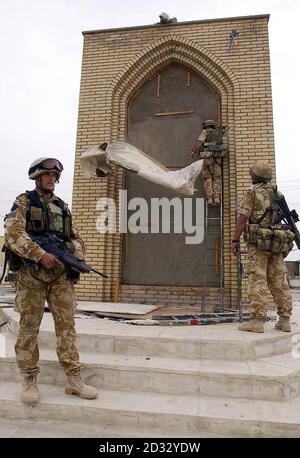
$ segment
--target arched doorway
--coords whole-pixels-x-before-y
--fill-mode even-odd
[[[184,67],[177,65],[170,65],[144,84],[130,102],[128,109],[128,125],[127,140],[174,171],[191,163],[190,153],[195,142],[201,131],[202,120],[210,118],[220,122],[220,99],[204,80]],[[186,244],[186,233],[176,234],[171,229],[171,234],[157,233],[143,233],[133,234],[129,232],[123,245],[122,282],[126,284],[147,285],[183,285],[203,286],[205,280],[206,286],[220,286],[220,271],[219,267],[220,249],[215,249],[221,242],[218,232],[219,221],[215,220],[209,237],[201,244]],[[128,201],[135,197],[142,197],[150,204],[150,199],[166,197],[171,200],[175,197],[180,199],[184,208],[183,199],[186,198],[145,180],[131,173],[126,173],[126,187],[128,194]],[[195,186],[200,191],[190,198],[194,209],[196,205],[196,198],[205,197],[200,177]],[[220,213],[216,209],[211,216],[218,217]],[[174,218],[171,214],[171,227]],[[206,263],[203,262],[206,254]]]

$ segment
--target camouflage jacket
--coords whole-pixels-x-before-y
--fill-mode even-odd
[[[37,263],[44,256],[45,252],[39,245],[32,241],[26,230],[26,219],[29,202],[26,194],[20,194],[16,199],[10,213],[6,215],[5,222],[5,245],[20,257],[29,259]],[[85,248],[84,243],[75,224],[72,222],[71,233],[71,240],[75,248],[75,255],[84,259],[85,255]],[[54,194],[46,200],[36,189],[40,197],[41,201],[48,202],[55,202],[58,198]]]
[[[270,183],[258,183],[251,186],[245,193],[240,203],[240,214],[241,214],[249,218],[250,222],[256,222],[259,218],[263,216],[267,208],[271,206],[270,194],[273,190],[273,189]],[[261,226],[267,227],[274,222],[275,214],[270,212],[266,216],[262,221]],[[280,197],[281,193],[277,191],[277,192]]]

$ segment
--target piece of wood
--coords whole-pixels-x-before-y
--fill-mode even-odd
[[[78,301],[78,305],[75,312],[85,311],[83,312],[93,312],[103,316],[128,317],[138,317],[136,318],[152,315],[152,312],[160,308],[160,306],[140,304],[118,303],[95,302],[83,301]]]
[[[192,111],[184,111],[172,112],[160,113],[156,113],[155,115],[156,117],[167,116],[173,116],[187,114],[192,114],[195,112],[191,110]]]
[[[115,284],[114,301],[116,303],[120,302],[119,301],[120,285],[120,279],[117,279]]]
[[[159,73],[157,76],[157,92],[156,97],[159,98],[160,96],[161,79],[161,75]]]
[[[187,87],[190,87],[191,85],[191,73],[189,72],[187,72]]]

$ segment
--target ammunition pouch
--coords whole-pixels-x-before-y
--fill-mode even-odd
[[[271,227],[267,228],[262,227],[258,224],[248,224],[245,231],[244,237],[245,242],[255,244],[259,251],[265,251],[270,252],[274,254],[278,254],[282,253],[285,258],[293,247],[293,243],[295,236],[291,231],[284,227],[280,227],[280,225],[276,225],[276,228]]]
[[[3,245],[2,252],[6,253],[5,254],[5,259],[8,264],[9,268],[10,271],[14,272],[18,272],[22,264],[22,260],[20,256],[19,256],[11,250],[5,245]]]
[[[208,158],[205,158],[203,164],[204,167],[209,167],[213,165],[214,165],[214,161],[212,157]]]
[[[276,253],[282,253],[284,257],[286,257],[293,247],[293,242],[295,238],[295,236],[290,230],[280,229],[274,229],[273,232],[273,236],[271,246],[271,252],[275,254]]]
[[[80,273],[73,270],[74,269],[69,268],[67,272],[67,280],[75,284],[80,280]]]
[[[223,152],[225,153],[226,148],[224,144],[218,145],[211,143],[205,142],[203,146],[205,150],[206,150],[210,152]]]

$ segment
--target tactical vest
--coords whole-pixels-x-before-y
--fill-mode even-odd
[[[215,165],[222,166],[222,160],[221,158],[225,156],[226,147],[223,143],[222,133],[220,129],[208,129],[207,132],[206,139],[201,148],[201,151],[205,153],[202,158],[205,160],[203,164],[204,168],[208,169],[211,175],[215,174],[214,173],[214,169]]]
[[[277,216],[278,218],[279,212],[279,207],[277,203],[278,193],[277,188],[275,185],[274,187],[267,189],[263,188],[268,192],[269,196],[270,205],[265,210],[261,216],[256,220],[250,217],[249,219],[249,223],[252,224],[258,224],[262,227],[266,227],[267,228],[276,221]],[[255,188],[252,192],[252,196],[254,201],[254,203],[257,198],[256,193],[256,189]]]
[[[256,245],[259,251],[263,251],[270,252],[274,254],[278,254],[282,253],[283,257],[286,257],[293,247],[294,234],[282,224],[275,224],[277,218],[279,214],[279,207],[277,203],[278,193],[276,186],[266,190],[269,195],[270,204],[259,218],[255,220],[250,217],[244,233],[244,239],[247,243],[251,243]],[[254,203],[256,198],[255,189],[252,193]]]
[[[214,152],[221,152],[225,150],[226,148],[224,144],[223,143],[223,138],[222,133],[220,129],[208,129],[206,139],[203,145],[205,151]]]
[[[40,235],[47,233],[55,234],[64,239],[66,252],[67,251],[74,253],[74,246],[70,240],[72,221],[71,213],[64,201],[58,198],[56,202],[50,202],[46,203],[41,201],[37,192],[34,190],[32,191],[26,191],[26,196],[28,200],[28,204],[26,218],[26,230],[27,234]],[[9,264],[9,269],[14,272],[17,272],[22,264],[22,258],[4,245],[2,250],[5,254],[5,263]],[[12,206],[12,211],[17,207]]]
[[[41,235],[44,233],[52,233],[64,238],[64,240],[69,241],[71,233],[71,214],[63,200],[57,198],[57,201],[53,202],[42,202],[36,190],[32,191],[27,191],[26,194],[29,204],[26,217],[26,231],[29,234]]]

